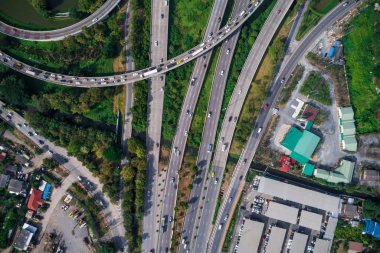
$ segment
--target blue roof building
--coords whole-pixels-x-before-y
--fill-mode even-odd
[[[47,183],[45,187],[43,192],[42,197],[43,200],[47,200],[50,194],[51,186],[51,184]]]
[[[363,219],[363,222],[365,226],[362,232],[363,234],[367,234],[371,235],[376,238],[380,238],[380,224],[377,222],[373,221],[370,219]]]

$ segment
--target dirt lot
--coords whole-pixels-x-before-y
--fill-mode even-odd
[[[43,238],[40,243],[37,247],[35,252],[46,252],[44,248],[45,246],[44,242],[48,234],[54,232],[62,235],[62,239],[66,248],[66,252],[92,252],[86,245],[83,241],[84,238],[89,236],[88,233],[87,227],[81,228],[76,224],[78,219],[74,220],[67,215],[75,208],[71,207],[65,212],[61,207],[63,205],[57,205],[52,215],[49,223],[47,227]]]

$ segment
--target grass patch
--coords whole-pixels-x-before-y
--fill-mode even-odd
[[[229,225],[226,235],[223,245],[222,249],[224,252],[228,252],[230,249],[235,230],[236,224],[238,217],[239,212],[239,208],[242,198],[240,195],[238,203],[234,210],[234,212]]]
[[[336,99],[337,106],[346,107],[351,105],[350,101],[349,92],[345,77],[344,70],[344,66],[336,64],[332,64],[322,59],[315,54],[310,52],[306,55],[308,60],[311,64],[316,66],[326,73],[330,76],[333,82],[334,86],[334,91]]]
[[[330,95],[329,86],[328,82],[324,79],[320,73],[315,71],[311,71],[308,76],[301,88],[300,93],[308,97],[321,103],[326,105],[330,105],[332,104],[332,100]]]
[[[343,41],[345,48],[345,56],[347,67],[351,102],[355,113],[355,118],[357,125],[357,130],[359,134],[379,131],[380,121],[380,97],[376,92],[376,87],[380,88],[380,29],[379,31],[380,15],[371,7],[363,10],[360,15],[356,16],[353,20],[351,25],[352,29],[350,33],[345,37]],[[376,1],[370,1],[370,6]]]
[[[278,101],[280,101],[277,103],[281,106],[284,106],[288,101],[290,98],[293,91],[296,87],[298,83],[301,79],[303,75],[305,69],[304,66],[300,65],[297,65],[296,69],[294,70],[290,79],[288,79],[283,89]]]
[[[311,29],[313,27],[321,20],[323,16],[336,6],[339,2],[338,0],[312,0],[309,4],[308,8],[305,12],[298,31],[296,37],[297,40],[301,40]]]
[[[170,2],[169,29],[169,35],[168,56],[171,58],[197,45],[202,39],[204,29],[207,25],[208,15],[211,11],[212,1],[196,0],[191,1],[181,0]],[[186,90],[194,64],[193,62],[169,72],[166,76],[163,117],[162,128],[162,134],[164,139],[170,141],[172,140],[175,134],[177,123],[179,117],[182,104],[185,96]]]
[[[189,140],[189,146],[195,148],[199,146],[201,142],[202,136],[203,127],[205,122],[206,112],[207,111],[209,98],[211,94],[212,85],[216,66],[218,61],[218,57],[220,52],[220,48],[216,49],[218,50],[213,51],[212,56],[210,60],[210,64],[206,74],[206,78],[202,87],[196,108],[194,114],[190,129]]]
[[[91,109],[90,111],[83,113],[84,116],[98,122],[103,122],[110,125],[116,125],[116,122],[117,118],[114,112],[113,111],[113,100],[111,99],[106,99],[92,108]]]

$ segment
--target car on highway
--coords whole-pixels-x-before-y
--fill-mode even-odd
[[[175,177],[172,177],[171,182],[172,183],[176,182],[175,181]]]
[[[223,225],[221,222],[218,227],[218,230],[222,230],[221,229]]]
[[[212,112],[210,111],[207,116],[209,118],[211,118],[212,114]]]
[[[93,19],[92,20],[93,23],[99,20],[98,19],[97,17]]]
[[[230,48],[229,47],[226,51],[227,56],[230,52]]]
[[[215,184],[219,183],[218,182],[218,178],[215,178],[214,183]]]
[[[260,133],[262,131],[262,127],[260,127],[257,132],[258,133]]]
[[[40,145],[43,145],[44,143],[44,141],[42,140],[40,140],[38,141]]]
[[[190,118],[192,116],[192,112],[188,109],[186,112],[186,113]]]
[[[285,81],[285,77],[283,77],[281,81],[281,83],[282,85]]]
[[[164,14],[161,14],[161,19],[165,18],[164,17]]]
[[[232,116],[229,117],[229,121],[230,123],[233,117],[234,116]]]
[[[21,128],[23,126],[19,123],[18,122],[17,127]]]
[[[156,39],[155,44],[155,46],[158,46],[158,41]]]
[[[224,75],[224,71],[223,69],[220,73],[221,77],[222,76]]]
[[[281,13],[281,9],[280,8],[277,12],[277,14],[280,14]]]
[[[29,136],[33,136],[34,135],[33,132],[29,131],[28,134]]]
[[[222,147],[222,151],[223,153],[226,149],[228,145],[226,142],[225,145],[224,143]]]
[[[212,151],[213,145],[214,144],[208,144],[207,152],[210,153]]]
[[[218,23],[222,22],[221,21],[221,17],[218,17]]]
[[[266,110],[268,109],[268,104],[266,103],[263,104],[263,109]]]
[[[186,130],[184,133],[185,137],[186,136],[188,135],[188,131]]]
[[[192,86],[196,85],[195,84],[196,78],[192,78],[190,83],[191,83]]]
[[[224,218],[224,221],[228,221],[227,220],[229,216],[229,214],[226,214]]]

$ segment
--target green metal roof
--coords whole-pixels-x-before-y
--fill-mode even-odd
[[[342,125],[343,129],[343,134],[346,135],[355,135],[356,131],[355,125],[353,121],[343,121]]]
[[[319,168],[316,170],[315,177],[320,178],[326,180],[328,180],[330,173],[329,171],[322,169]]]
[[[309,159],[298,153],[293,151],[290,155],[290,157],[297,161],[298,162],[302,164],[306,164],[309,160]]]
[[[357,151],[357,141],[354,135],[348,136],[345,135],[344,137],[345,149],[345,150],[355,152]]]
[[[315,170],[315,165],[308,163],[306,163],[303,169],[303,174],[304,174],[308,176],[313,176],[314,168]]]
[[[340,110],[342,114],[342,119],[343,121],[348,120],[353,120],[354,118],[354,113],[352,107],[343,107],[345,108],[340,108]]]
[[[310,132],[305,130],[302,135],[301,139],[298,142],[294,150],[296,152],[300,154],[309,160],[311,156],[316,148],[320,140],[320,137],[319,137],[314,134]]]
[[[289,131],[287,135],[286,135],[284,139],[281,143],[284,147],[292,151],[293,151],[297,144],[299,140],[302,136],[302,132],[296,128],[294,127],[292,127]]]
[[[305,130],[306,130],[310,131],[313,125],[313,122],[309,120],[306,125]]]

